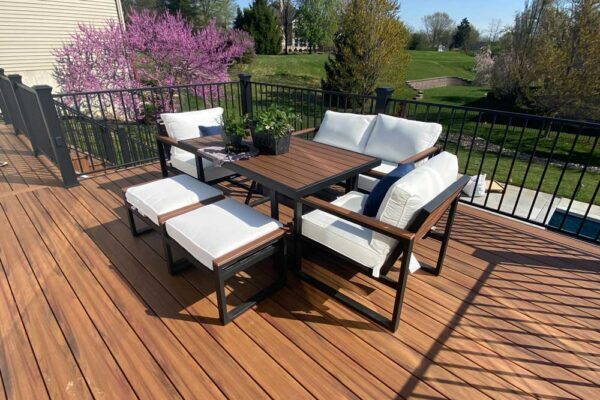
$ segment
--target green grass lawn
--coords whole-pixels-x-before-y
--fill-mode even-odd
[[[292,82],[308,84],[312,87],[319,87],[320,81],[324,76],[324,66],[328,58],[328,54],[295,54],[291,55],[257,55],[249,65],[235,65],[230,74],[234,75],[240,72],[244,72],[252,74],[255,81],[285,83],[292,84]],[[409,51],[410,61],[406,74],[406,79],[409,80],[443,76],[457,76],[469,79],[474,77],[473,68],[474,58],[461,52],[448,52],[440,53],[432,51]]]
[[[456,76],[468,79],[473,79],[474,75],[473,69],[474,61],[474,57],[461,52],[453,52],[417,51],[409,51],[411,59],[407,71],[407,80],[430,78],[442,76]]]
[[[464,105],[468,106],[481,101],[489,90],[489,88],[474,86],[452,86],[448,87],[444,87],[425,90],[423,102],[451,105]]]
[[[315,88],[319,88],[321,80],[325,76],[324,67],[328,56],[324,54],[296,54],[292,55],[257,55],[249,65],[235,65],[229,73],[234,77],[241,72],[250,73],[254,81],[261,82]],[[409,80],[443,76],[456,76],[468,79],[473,79],[473,57],[460,52],[409,51],[411,59],[406,74],[406,79]],[[469,101],[477,100],[475,96],[485,93],[485,89],[472,87],[470,92],[458,87],[446,88],[448,93],[439,95],[440,97],[447,96],[446,104],[462,105]],[[414,96],[414,92],[406,86],[396,88],[395,97],[404,98],[410,98]],[[425,94],[428,102],[430,95],[437,95],[428,91]],[[459,89],[458,93],[454,97],[452,89]],[[455,101],[447,100],[453,97]],[[385,81],[380,83],[385,86]]]

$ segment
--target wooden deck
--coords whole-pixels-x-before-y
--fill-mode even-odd
[[[417,273],[410,277],[401,326],[396,335],[383,330],[301,282],[292,279],[287,287],[225,327],[217,323],[216,298],[207,275],[198,269],[173,278],[166,272],[159,238],[154,233],[137,239],[130,236],[121,199],[122,187],[160,176],[156,165],[98,175],[69,190],[62,188],[53,169],[32,156],[24,139],[16,138],[8,127],[0,126],[0,159],[11,163],[0,170],[0,399],[87,398],[143,398],[336,399],[340,398],[499,399],[535,398],[552,399],[600,399],[600,248],[461,205],[442,277]],[[303,267],[360,300],[389,313],[392,306],[392,292],[367,277],[355,275],[339,260],[312,252]],[[229,283],[233,301],[250,292],[272,275],[269,262]],[[436,244],[425,241],[415,249],[422,262],[432,263]],[[291,210],[281,207],[287,219]]]

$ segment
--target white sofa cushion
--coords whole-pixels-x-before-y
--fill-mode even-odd
[[[430,201],[456,181],[458,173],[458,161],[456,156],[447,152],[443,152],[427,161],[426,163],[412,171],[395,183],[388,191],[378,211],[377,219],[399,228],[406,229],[412,221],[418,211]],[[370,245],[379,251],[387,252],[396,244],[395,240],[375,232]]]
[[[364,153],[368,155],[392,162],[398,163],[432,146],[437,142],[442,130],[442,125],[435,123],[429,123],[404,119],[383,114],[379,114],[365,147]]]
[[[171,156],[170,162],[171,166],[193,177],[198,178],[198,175],[196,165],[195,155],[186,151],[179,151]],[[209,182],[218,179],[235,174],[232,171],[223,167],[216,167],[210,160],[202,159],[204,170],[205,180]]]
[[[320,210],[315,210],[304,215],[302,223],[302,234],[307,237],[373,270],[373,276],[378,276],[390,250],[386,252],[379,251],[371,245],[373,231],[359,225]],[[354,191],[348,193],[332,202],[332,204],[361,214],[368,195]],[[417,269],[421,266],[412,254],[410,265],[411,272]]]
[[[137,209],[140,214],[145,216],[158,225],[160,216],[172,211],[185,207],[222,194],[220,190],[199,181],[190,176],[181,174],[173,177],[166,178],[140,185],[132,187],[126,190],[125,196],[127,202]]]
[[[326,111],[318,131],[314,138],[314,141],[356,152],[363,152],[375,120],[375,115],[364,115],[348,113],[342,113],[330,111]]]
[[[231,199],[225,199],[170,219],[165,222],[167,234],[177,242],[201,263],[209,269],[213,269],[213,261],[217,258],[237,249],[261,237],[278,229],[282,226],[280,222],[270,218],[250,207]]]
[[[161,118],[164,123],[168,136],[176,140],[185,140],[201,136],[200,126],[209,127],[221,126],[222,117],[224,109],[220,107],[214,108],[196,111],[173,113],[162,113]],[[176,147],[171,147],[171,156],[184,151]]]
[[[379,179],[374,177],[360,174],[358,178],[358,188],[365,191],[371,192],[372,190],[379,181]],[[383,173],[387,175],[399,165],[396,163],[383,160],[381,164],[373,169],[374,171]]]

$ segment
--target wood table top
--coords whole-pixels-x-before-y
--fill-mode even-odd
[[[261,154],[246,160],[225,163],[225,167],[276,190],[291,197],[305,196],[313,193],[323,188],[368,171],[380,164],[380,159],[297,137],[292,137],[289,152],[281,155],[269,155]],[[209,146],[224,145],[220,136],[209,136],[178,141],[179,147],[195,154],[202,155],[196,150]]]

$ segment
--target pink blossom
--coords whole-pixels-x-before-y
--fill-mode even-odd
[[[213,20],[205,27],[197,31],[178,14],[173,15],[168,13],[158,14],[148,11],[134,12],[129,15],[125,30],[113,20],[107,21],[104,27],[96,28],[81,24],[71,37],[71,41],[55,51],[56,63],[54,75],[63,92],[95,92],[110,89],[122,89],[179,85],[215,83],[229,81],[228,68],[235,60],[254,47],[251,37],[244,31],[219,28]],[[101,105],[108,109],[114,105],[120,110],[137,108],[131,113],[139,112],[139,98],[133,94],[118,94],[92,96],[93,106]],[[212,90],[194,92],[198,96],[220,96],[217,86],[212,86]],[[79,96],[73,100],[73,106],[86,107],[89,100]]]

